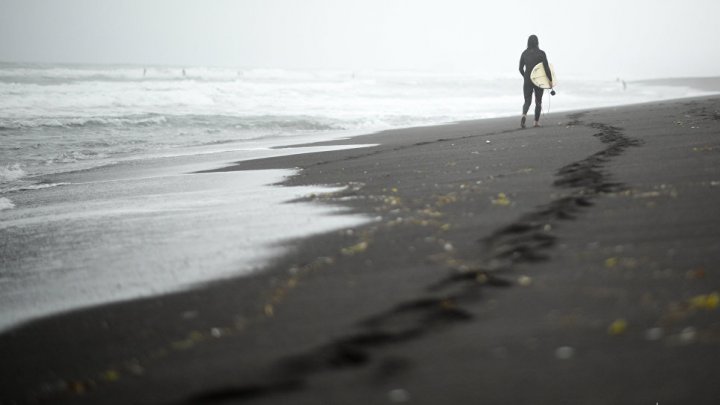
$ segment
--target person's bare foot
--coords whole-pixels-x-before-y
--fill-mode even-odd
[[[526,128],[525,121],[526,123],[526,117],[524,114],[521,118],[521,128]]]
[[[534,127],[541,127],[541,126],[537,120],[536,122],[535,120]]]

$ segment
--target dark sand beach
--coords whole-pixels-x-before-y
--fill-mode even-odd
[[[340,204],[377,219],[365,226],[288,242],[289,253],[254,275],[223,281],[187,292],[93,308],[39,320],[0,336],[1,403],[104,404],[374,404],[397,403],[428,404],[715,404],[720,396],[716,373],[720,335],[720,96],[546,115],[541,128],[520,129],[517,117],[388,131],[342,142],[379,144],[375,147],[248,161],[221,170],[301,168],[300,174],[287,180],[286,185],[326,184],[348,186],[343,192],[307,197],[323,204]]]

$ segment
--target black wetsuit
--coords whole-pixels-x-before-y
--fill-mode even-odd
[[[545,52],[536,47],[532,48],[527,48],[521,55],[519,66],[519,70],[524,79],[523,89],[525,101],[523,108],[523,115],[526,115],[531,104],[533,91],[535,92],[535,121],[539,121],[542,105],[543,89],[538,87],[533,84],[530,78],[532,70],[538,63],[542,62],[549,80],[552,81],[552,74],[550,70]]]

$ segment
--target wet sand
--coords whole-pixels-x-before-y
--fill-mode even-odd
[[[369,225],[287,243],[290,252],[259,273],[178,294],[104,306],[41,320],[0,336],[2,404],[35,400],[41,403],[174,404],[190,403],[335,404],[615,403],[712,404],[720,395],[714,371],[720,340],[720,97],[712,97],[547,115],[542,128],[519,130],[517,117],[382,132],[344,142],[381,144],[375,147],[244,162],[221,170],[244,170],[300,167],[302,173],[285,181],[289,185],[317,184],[346,185],[344,192],[307,197],[322,204],[341,204],[377,219]]]

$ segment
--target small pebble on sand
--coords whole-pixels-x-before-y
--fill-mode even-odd
[[[662,338],[664,333],[662,328],[656,327],[652,328],[650,328],[645,331],[645,339],[651,341],[656,341],[661,339]]]
[[[394,389],[390,391],[389,390],[388,396],[391,402],[398,403],[407,402],[409,399],[409,395],[407,391],[403,389]]]
[[[528,276],[524,275],[518,278],[518,284],[525,287],[530,286],[532,283],[532,278]]]
[[[562,346],[558,348],[557,348],[555,352],[556,359],[557,358],[561,360],[567,360],[573,357],[575,352],[575,349],[569,346]]]
[[[679,336],[681,343],[685,344],[689,344],[693,342],[695,340],[697,333],[695,328],[693,327],[685,327],[681,332]]]

